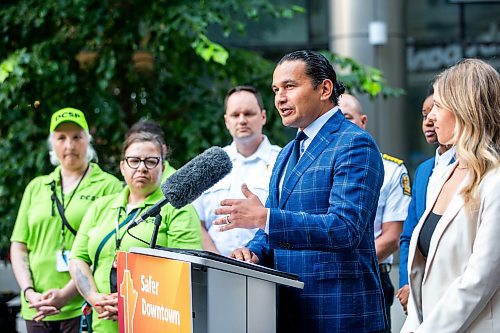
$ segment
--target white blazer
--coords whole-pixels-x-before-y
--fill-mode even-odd
[[[455,332],[500,332],[500,297],[498,290],[500,283],[500,167],[487,173],[478,187],[479,209],[469,216],[464,206],[463,198],[458,194],[469,179],[463,181],[437,225],[431,240],[427,260],[423,257],[418,248],[417,243],[423,223],[432,210],[440,191],[435,191],[431,202],[414,230],[410,243],[408,265],[410,292],[408,304],[408,315],[401,332],[426,332],[430,333]],[[442,189],[445,182],[456,167],[457,161],[442,179],[438,188]]]

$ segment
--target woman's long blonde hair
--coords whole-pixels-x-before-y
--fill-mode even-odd
[[[500,150],[500,75],[492,66],[481,60],[475,59],[464,59],[437,76],[434,87],[444,107],[448,109],[455,115],[456,119],[454,138],[458,158],[469,166],[469,173],[472,181],[463,189],[462,193],[467,209],[473,210],[477,201],[477,191],[479,184],[486,173],[491,169],[499,166]]]

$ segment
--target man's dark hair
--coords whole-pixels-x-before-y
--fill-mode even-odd
[[[337,82],[336,73],[332,66],[324,56],[317,52],[309,50],[301,50],[289,53],[282,57],[278,64],[279,65],[287,61],[302,61],[306,64],[305,73],[307,76],[311,78],[314,89],[316,89],[323,81],[327,79],[331,80],[334,86],[334,91],[330,97],[330,100],[337,106],[339,96],[345,92],[345,87],[339,80]]]
[[[226,110],[227,106],[227,102],[229,97],[234,93],[244,91],[252,93],[255,97],[261,110],[261,112],[264,108],[262,97],[255,87],[248,85],[239,85],[241,86],[236,86],[228,90],[228,91],[225,97],[224,103],[224,107]]]

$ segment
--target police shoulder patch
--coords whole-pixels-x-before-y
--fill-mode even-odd
[[[382,157],[384,159],[395,163],[399,165],[403,164],[403,160],[397,158],[387,154],[383,154]]]
[[[403,173],[401,176],[400,183],[403,190],[403,194],[409,196],[411,196],[411,190],[410,179],[407,173]]]

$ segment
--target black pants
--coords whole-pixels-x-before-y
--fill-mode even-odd
[[[389,272],[380,272],[381,280],[382,287],[383,291],[385,306],[385,310],[387,321],[387,327],[383,332],[391,333],[391,307],[394,301],[395,290],[393,285],[390,279]]]
[[[27,333],[79,333],[80,323],[80,316],[75,318],[65,320],[53,321],[42,321],[38,322],[30,320],[26,320]]]

